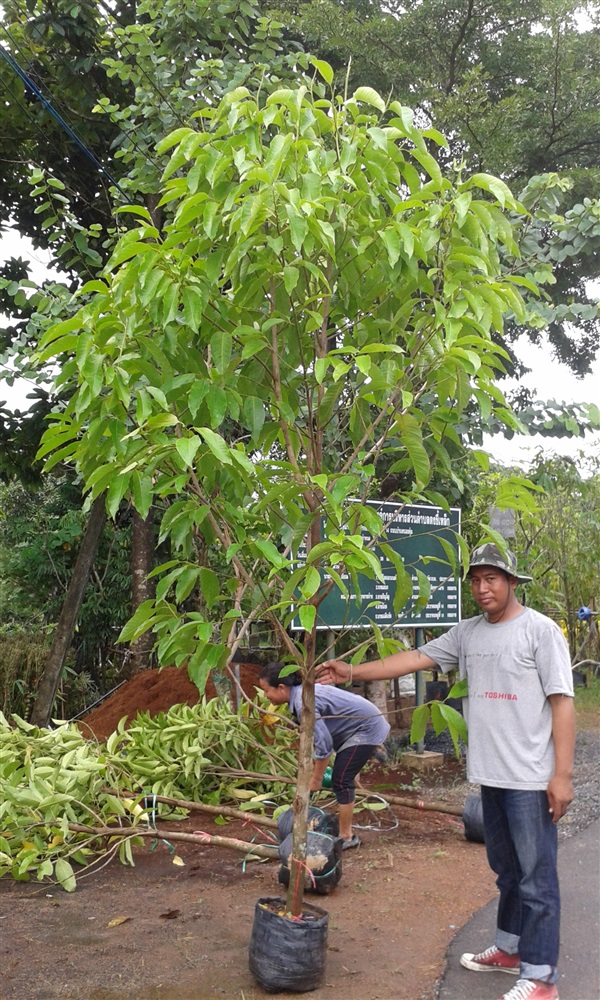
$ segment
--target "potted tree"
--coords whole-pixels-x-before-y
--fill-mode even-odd
[[[429,149],[445,140],[433,129],[416,129],[410,110],[363,86],[350,96],[332,91],[333,70],[314,60],[315,78],[265,94],[239,86],[217,104],[198,108],[196,127],[181,127],[158,144],[159,154],[171,153],[161,189],[165,221],[160,232],[144,207],[129,210],[139,217],[119,242],[102,279],[86,286],[89,301],[45,336],[44,357],[79,344],[72,371],[78,387],[65,410],[48,429],[43,449],[74,457],[92,499],[107,490],[108,513],[114,514],[125,496],[145,518],[151,506],[162,512],[161,539],[170,542],[172,558],[157,570],[156,596],[144,603],[127,626],[123,637],[132,640],[153,628],[160,662],[186,664],[201,691],[210,669],[227,665],[255,620],[268,619],[292,669],[303,670],[303,716],[294,807],[293,858],[286,901],[277,901],[277,917],[293,939],[300,927],[320,935],[316,972],[304,970],[285,988],[312,989],[323,979],[327,915],[315,914],[303,903],[319,604],[334,585],[348,600],[359,573],[380,579],[383,571],[363,533],[376,540],[384,530],[377,513],[363,501],[377,495],[381,471],[399,473],[401,501],[446,503],[432,488],[434,475],[449,474],[461,449],[455,429],[469,406],[515,423],[494,381],[504,353],[497,340],[508,308],[522,316],[521,297],[509,274],[501,273],[498,240],[509,242],[510,227],[501,209],[520,211],[504,184],[486,175],[445,177]],[[397,614],[412,599],[412,576],[395,556]],[[381,631],[374,629],[381,655],[396,647]],[[288,632],[295,615],[303,628],[299,641]],[[260,979],[266,989],[282,988],[277,977]],[[290,951],[285,961],[288,984],[294,976]],[[306,934],[295,950],[306,957]]]

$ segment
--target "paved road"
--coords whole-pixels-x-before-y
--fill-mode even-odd
[[[600,819],[583,831],[559,844],[559,868],[562,904],[559,1000],[600,1000]],[[458,962],[463,951],[479,952],[493,943],[497,905],[495,900],[475,914],[450,943],[447,955],[447,966],[438,995],[440,1000],[496,1000],[516,983],[516,978],[502,973],[478,973],[462,968]]]

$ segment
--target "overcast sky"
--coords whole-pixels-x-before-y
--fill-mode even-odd
[[[596,362],[592,373],[581,380],[570,374],[566,367],[556,362],[546,344],[537,347],[530,344],[523,338],[518,347],[519,358],[532,370],[521,382],[533,391],[537,399],[561,402],[595,403],[600,406],[600,356]],[[577,460],[581,450],[600,455],[600,432],[573,439],[543,437],[539,435],[529,436],[516,436],[509,441],[501,435],[485,436],[484,447],[496,461],[506,464],[517,463],[526,466],[541,447],[548,454],[568,455]],[[0,234],[0,260],[12,256],[20,256],[31,261],[33,280],[40,280],[49,274],[45,262],[46,256],[40,251],[34,251],[29,240],[21,238],[15,233]],[[28,388],[26,384],[15,385],[13,389],[0,382],[0,400],[6,400],[10,406],[25,408]],[[503,390],[507,391],[518,383],[513,380],[504,383]]]
[[[518,356],[532,371],[520,381],[523,385],[532,390],[536,398],[545,401],[554,400],[559,403],[594,403],[600,407],[600,356],[596,359],[592,373],[582,379],[576,378],[563,364],[559,364],[553,357],[547,343],[537,346],[532,345],[523,338],[515,347]],[[509,440],[500,435],[486,436],[483,447],[498,461],[505,464],[515,462],[527,464],[539,449],[543,448],[547,454],[568,455],[577,460],[580,450],[600,455],[600,431],[577,438],[551,438],[539,435],[527,436],[516,436]],[[516,380],[507,380],[502,387],[505,392],[519,384]]]

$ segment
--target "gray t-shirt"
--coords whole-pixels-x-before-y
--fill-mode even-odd
[[[314,756],[318,759],[326,759],[333,753],[354,745],[378,745],[384,742],[390,732],[390,726],[378,708],[368,700],[347,690],[315,683],[315,705]],[[301,717],[302,707],[302,694],[301,685],[292,686],[290,693],[290,709],[299,722]]]
[[[468,678],[468,697],[462,702],[469,733],[467,760],[468,781],[495,787],[528,790],[545,789],[554,771],[554,746],[552,738],[552,714],[548,696],[554,694],[573,696],[572,670],[566,641],[558,626],[547,617],[527,607],[517,617],[494,625],[481,615],[459,623],[442,636],[419,647],[445,672],[458,665],[460,678]]]

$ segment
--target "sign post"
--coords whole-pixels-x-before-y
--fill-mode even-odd
[[[380,537],[374,544],[366,529],[361,528],[362,537],[380,560],[383,572],[383,581],[358,574],[358,594],[349,573],[343,572],[340,577],[349,589],[346,596],[335,585],[318,607],[317,629],[331,630],[379,627],[385,629],[391,627],[418,628],[450,626],[460,621],[460,579],[454,578],[442,540],[458,554],[458,535],[460,531],[460,508],[446,509],[430,505],[410,505],[384,501],[367,501],[368,505],[374,508],[382,519],[384,527]],[[403,608],[395,612],[393,606],[396,583],[396,569],[381,551],[381,544],[387,544],[401,557],[413,583],[412,595]],[[425,605],[419,602],[420,588],[418,571],[427,581],[431,593]],[[290,628],[301,631],[301,623],[295,618]],[[306,555],[300,549],[299,559]]]
[[[493,506],[490,510],[490,526],[507,540],[515,539],[515,511],[511,509],[501,509]]]
[[[328,631],[327,645],[333,649],[334,630],[401,627],[415,629],[415,649],[425,642],[424,628],[429,627],[443,627],[455,625],[461,620],[460,577],[455,577],[448,558],[448,546],[459,558],[460,508],[445,509],[431,505],[412,505],[383,501],[366,501],[378,513],[383,523],[381,535],[374,541],[362,525],[361,532],[365,545],[369,545],[380,562],[384,579],[371,579],[359,573],[357,586],[347,572],[340,573],[341,579],[348,588],[346,595],[335,585],[320,604],[317,611],[317,629]],[[396,568],[382,550],[381,545],[387,545],[401,557],[405,569],[412,578],[412,593],[402,609],[394,610],[396,583]],[[415,699],[417,707],[424,703],[424,681],[419,670],[415,678]],[[417,756],[424,757],[424,740],[417,743]],[[295,618],[290,625],[293,630],[302,630],[300,622]],[[423,585],[430,591],[425,602],[421,596]],[[306,550],[301,548],[298,554],[299,561],[306,557]],[[324,526],[322,522],[320,534],[324,537]]]

